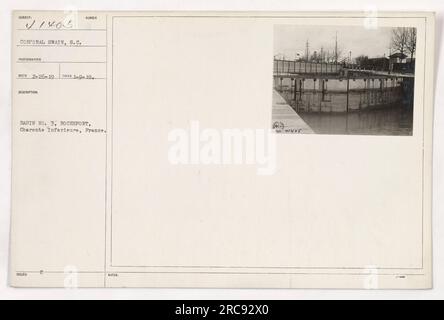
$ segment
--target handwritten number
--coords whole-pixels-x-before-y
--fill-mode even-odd
[[[72,29],[73,27],[73,22],[71,18],[70,20],[66,21],[55,21],[57,20],[47,21],[45,20],[41,22],[40,23],[37,27],[37,29]],[[28,30],[32,30],[36,23],[35,19],[31,21],[33,22],[27,23],[25,24],[25,28]]]

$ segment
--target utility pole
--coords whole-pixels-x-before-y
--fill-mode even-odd
[[[392,59],[391,61],[392,49],[390,45],[389,50],[389,68],[388,73],[391,74],[392,66],[392,61],[391,63]]]
[[[336,30],[335,43],[335,62],[337,65],[338,59],[338,48],[337,43],[338,45],[337,40],[337,32]]]

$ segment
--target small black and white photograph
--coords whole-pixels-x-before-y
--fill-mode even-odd
[[[272,128],[278,133],[317,134],[411,136],[413,132],[415,62],[416,52],[416,28],[404,27],[387,27],[367,28],[363,26],[322,26],[274,25]]]

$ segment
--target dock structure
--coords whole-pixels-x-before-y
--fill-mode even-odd
[[[279,133],[315,133],[312,129],[296,112],[285,100],[276,90],[273,90],[273,105],[272,110],[273,118],[272,125],[274,130]]]
[[[346,112],[365,109],[369,107],[391,105],[402,101],[406,105],[413,104],[413,95],[405,95],[405,92],[413,92],[414,74],[391,73],[385,71],[367,70],[345,65],[332,63],[320,63],[299,61],[275,60],[273,78],[275,90],[282,95],[287,102],[297,113],[302,112]]]

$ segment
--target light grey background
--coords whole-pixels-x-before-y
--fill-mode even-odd
[[[215,10],[234,11],[238,10],[303,11],[366,11],[370,10],[389,11],[437,11],[436,81],[435,88],[443,87],[444,75],[440,62],[443,58],[442,45],[442,17],[444,13],[444,2],[440,0],[394,0],[389,2],[382,0],[365,1],[353,0],[338,0],[334,2],[327,0],[319,0],[315,2],[309,2],[297,0],[252,0],[243,2],[232,0],[207,1],[203,0],[190,0],[186,2],[179,0],[152,0],[148,3],[140,0],[128,0],[119,3],[102,0],[47,0],[39,2],[27,0],[2,0],[0,4],[0,41],[1,45],[0,64],[0,219],[0,299],[113,299],[228,299],[406,299],[444,299],[444,197],[438,197],[444,193],[444,174],[443,170],[444,156],[444,110],[444,99],[438,90],[435,95],[434,160],[433,242],[434,252],[434,289],[425,291],[384,291],[344,290],[305,290],[271,289],[263,290],[169,289],[83,289],[75,290],[53,289],[15,289],[7,287],[9,245],[10,187],[10,153],[11,79],[10,72],[11,10],[177,10]]]

